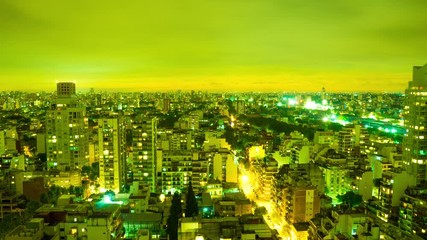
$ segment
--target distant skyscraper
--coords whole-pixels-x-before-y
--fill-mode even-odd
[[[407,131],[403,141],[403,158],[407,172],[416,177],[418,183],[427,180],[427,102],[427,64],[423,66],[414,66],[413,71],[413,80],[409,82],[408,87],[405,92],[406,98],[405,97],[404,118],[404,125]]]
[[[101,191],[106,190],[112,190],[118,193],[125,183],[125,176],[126,158],[125,149],[126,145],[125,130],[125,126],[121,118],[104,118],[98,120],[98,134],[99,156],[99,168],[100,178],[99,180]]]
[[[156,188],[156,157],[157,129],[157,118],[153,118],[141,116],[137,116],[134,120],[132,127],[132,162],[131,169],[134,181],[142,181],[148,184],[151,188],[154,192]]]
[[[85,107],[79,105],[75,96],[75,84],[68,82],[57,83],[57,98],[55,102],[47,112],[46,123],[46,137],[47,165],[48,169],[57,169],[61,171],[66,171],[78,169],[87,164],[88,156],[88,142],[87,138],[88,124]]]

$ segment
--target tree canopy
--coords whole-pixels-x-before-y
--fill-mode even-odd
[[[178,224],[179,218],[183,217],[182,216],[182,212],[181,197],[179,193],[175,192],[172,198],[172,200],[170,210],[170,214],[167,220],[167,234],[169,235],[169,239],[172,240],[177,240],[178,238]]]
[[[197,200],[194,193],[191,182],[190,183],[187,190],[186,197],[186,203],[185,216],[188,217],[194,217],[198,215],[198,205]]]
[[[344,194],[340,195],[337,196],[338,200],[344,204],[348,205],[351,208],[359,205],[362,201],[362,196],[353,192],[354,191],[349,191]]]

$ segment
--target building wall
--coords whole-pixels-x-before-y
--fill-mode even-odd
[[[231,154],[227,156],[226,165],[226,177],[225,181],[228,182],[238,183],[238,170],[237,165],[234,161],[234,159],[232,155]]]
[[[157,129],[157,118],[151,118],[140,115],[135,118],[132,127],[132,164],[130,167],[133,174],[133,181],[143,181],[151,186],[152,191],[155,191],[156,187],[156,171],[157,173],[156,165],[157,157],[156,159]]]
[[[404,125],[407,130],[407,134],[404,138],[402,146],[403,146],[403,158],[406,170],[409,174],[415,176],[417,180],[417,183],[427,180],[427,99],[427,65],[422,66],[415,66],[413,69],[413,80],[409,82],[408,87],[405,92],[405,105],[403,113],[404,115]]]
[[[88,157],[88,141],[87,137],[88,123],[86,116],[86,111],[84,107],[75,107],[67,106],[67,104],[57,104],[55,109],[47,111],[46,133],[47,165],[48,169],[57,169],[61,171],[66,171],[83,168],[82,166],[87,165]]]
[[[99,180],[101,191],[112,190],[117,193],[121,190],[121,186],[125,184],[125,166],[126,162],[125,145],[125,126],[121,118],[109,119],[103,119],[98,120],[98,147],[100,156],[99,157],[99,171],[100,175]]]

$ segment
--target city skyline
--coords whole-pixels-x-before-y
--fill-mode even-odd
[[[0,42],[2,46],[0,57],[0,78],[3,91],[15,90],[32,91],[54,91],[55,82],[75,81],[81,90],[142,91],[204,90],[213,91],[287,91],[310,92],[319,91],[324,87],[330,92],[349,91],[403,92],[411,78],[413,65],[421,66],[426,63],[427,20],[424,16],[425,1],[400,2],[378,1],[374,2],[362,1],[355,3],[315,2],[301,4],[296,1],[273,2],[261,1],[211,1],[198,4],[194,1],[156,3],[147,1],[133,1],[127,5],[119,5],[111,1],[103,1],[103,5],[81,1],[75,1],[68,3],[44,0],[36,2],[2,0],[0,4]]]

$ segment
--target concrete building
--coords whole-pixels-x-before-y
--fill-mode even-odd
[[[122,118],[103,118],[98,120],[98,138],[99,160],[99,181],[101,192],[111,190],[117,193],[121,190],[126,180],[126,148],[125,127]]]
[[[286,196],[287,203],[287,207],[286,220],[289,224],[307,222],[317,214],[320,213],[320,197],[318,192],[316,188],[312,186],[300,186],[296,185],[294,186],[289,186]]]
[[[15,228],[5,236],[4,240],[39,240],[46,239],[48,238],[44,238],[44,219],[40,218],[34,218],[24,225],[20,225]]]
[[[164,151],[158,150],[158,165],[159,167],[157,173],[159,177],[157,184],[159,191],[165,194],[172,193],[172,194],[176,191],[183,191],[189,184],[192,179],[192,171],[193,155],[192,151],[185,150],[177,151]]]
[[[342,130],[338,132],[338,152],[342,154],[357,154],[366,152],[366,149],[368,149],[369,141],[369,135],[366,129],[359,125],[346,125]]]
[[[317,216],[309,221],[310,225],[308,233],[309,233],[309,239],[314,240],[335,239],[339,240],[346,239],[379,240],[381,234],[379,225],[375,224],[374,220],[358,209],[352,210],[347,210],[333,209],[330,214]]]
[[[89,240],[93,239],[104,240],[111,240],[116,239],[124,234],[122,227],[122,220],[120,217],[120,205],[113,203],[106,203],[101,201],[97,203],[73,204],[57,205],[46,204],[37,209],[36,212],[35,217],[44,219],[45,225],[45,232],[52,232],[49,235],[59,234],[59,239],[76,239]]]
[[[0,130],[0,156],[6,154],[13,154],[17,152],[17,148],[18,136],[16,129],[17,128],[10,128],[8,129]]]
[[[355,170],[354,172],[350,173],[350,179],[352,179],[352,181],[351,186],[353,191],[362,196],[363,201],[367,201],[368,200],[372,197],[373,187],[373,171]]]
[[[427,217],[427,189],[424,185],[424,187],[411,187],[407,188],[404,195],[401,200],[401,203],[399,207],[399,227],[404,231],[409,234],[415,234],[423,238],[423,239],[427,239],[427,223],[425,220]]]
[[[379,197],[380,204],[377,216],[384,221],[387,222],[397,223],[398,217],[398,208],[406,189],[416,185],[416,181],[415,176],[409,174],[404,171],[396,171],[390,171],[383,174],[380,184]]]
[[[237,183],[237,166],[234,162],[234,157],[232,153],[230,151],[226,150],[219,150],[221,151],[213,152],[213,179],[217,179],[221,181],[228,182],[232,182]]]
[[[68,82],[62,82],[57,84],[57,98],[55,102],[47,112],[46,121],[46,138],[47,160],[47,165],[48,169],[57,169],[61,171],[68,171],[82,168],[82,166],[87,165],[88,159],[88,120],[86,114],[86,109],[80,105],[75,97],[75,84]]]
[[[350,185],[346,182],[348,179],[347,177],[350,170],[350,165],[345,155],[338,153],[332,149],[324,148],[317,156],[315,162],[320,168],[323,173],[326,188],[325,193],[332,198],[335,199],[337,195],[341,195],[345,193],[349,190]]]
[[[316,153],[326,147],[330,147],[334,142],[335,137],[334,136],[334,132],[330,130],[328,131],[316,131],[314,137],[313,144],[314,142],[314,152]]]
[[[130,171],[132,172],[132,177],[133,181],[142,181],[147,184],[151,186],[152,191],[156,191],[156,170],[157,172],[156,162],[157,126],[158,118],[146,117],[139,115],[134,120],[132,124],[132,163],[130,167]]]
[[[146,185],[143,185],[142,182],[134,181],[131,187],[130,188],[130,194],[128,199],[129,201],[130,213],[142,213],[147,211],[149,205],[150,193],[150,186]]]
[[[427,64],[423,66],[413,66],[413,79],[409,82],[408,87],[405,92],[404,113],[404,125],[407,130],[407,133],[404,138],[403,143],[403,158],[405,166],[404,166],[408,173],[416,177],[417,183],[420,183],[427,180],[427,117],[426,119],[427,111]]]
[[[68,189],[71,186],[80,186],[82,185],[81,176],[81,172],[79,171],[70,171],[66,172],[61,172],[57,175],[51,176],[49,178],[49,185],[54,185]]]

